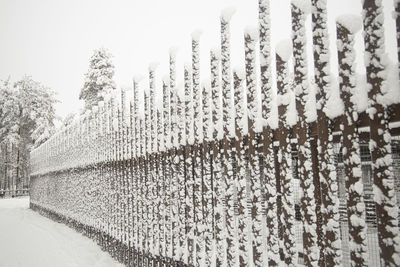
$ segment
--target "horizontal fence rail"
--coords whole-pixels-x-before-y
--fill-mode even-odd
[[[275,50],[275,69],[271,64],[269,0],[259,0],[259,25],[257,29],[247,28],[243,36],[245,65],[239,68],[231,68],[230,41],[230,21],[233,10],[222,12],[220,49],[210,51],[210,79],[202,84],[200,74],[200,34],[192,34],[192,63],[184,66],[182,86],[176,80],[176,51],[170,50],[168,77],[163,79],[162,88],[156,88],[156,67],[149,66],[149,88],[141,88],[139,79],[134,79],[132,99],[123,89],[120,96],[114,92],[52,138],[31,152],[31,208],[68,225],[92,238],[115,258],[129,266],[313,266],[400,266],[399,206],[400,170],[400,100],[389,96],[398,88],[399,80],[389,81],[384,55],[382,7],[379,1],[363,1],[363,17],[341,16],[337,20],[339,95],[335,98],[333,81],[330,77],[326,0],[312,0],[312,23],[314,86],[309,82],[305,28],[309,10],[305,1],[293,0],[291,4],[292,24],[292,40],[279,43]],[[354,38],[358,31],[363,23],[366,54],[366,88],[362,88],[368,96],[367,109],[361,112],[355,68]],[[343,106],[343,112],[332,111],[332,101],[334,109]],[[399,9],[399,1],[395,1],[395,8]],[[315,97],[316,105],[309,100]]]

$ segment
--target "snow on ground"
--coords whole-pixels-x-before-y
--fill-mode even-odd
[[[48,266],[67,267],[90,266],[103,267],[122,266],[113,259],[90,239],[62,224],[54,222],[29,209],[29,197],[14,199],[0,199],[0,267],[44,267]]]

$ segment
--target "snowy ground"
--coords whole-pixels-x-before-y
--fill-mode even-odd
[[[90,266],[103,267],[121,266],[106,253],[102,251],[94,242],[64,225],[50,220],[29,209],[29,197],[15,199],[0,199],[0,267],[44,267],[48,266],[67,267]]]

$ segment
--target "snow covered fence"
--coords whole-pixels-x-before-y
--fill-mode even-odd
[[[210,79],[200,83],[200,32],[192,34],[192,64],[185,64],[182,84],[176,81],[176,51],[170,50],[169,75],[163,79],[163,88],[156,88],[156,64],[149,66],[149,86],[144,88],[140,78],[134,78],[132,100],[123,89],[118,96],[114,93],[31,153],[31,207],[54,219],[68,224],[94,239],[115,258],[129,266],[191,265],[196,266],[279,266],[283,265],[330,266],[343,265],[398,266],[400,258],[398,223],[400,156],[400,133],[399,74],[391,75],[383,55],[383,25],[380,2],[364,0],[363,4],[364,40],[367,53],[365,85],[354,71],[354,37],[361,27],[361,18],[344,15],[337,20],[339,78],[336,87],[329,70],[329,52],[326,19],[326,0],[311,0],[312,9],[306,1],[292,0],[292,39],[279,43],[276,49],[276,86],[274,86],[271,64],[269,0],[259,0],[259,29],[247,28],[244,34],[244,67],[232,68],[230,61],[230,21],[234,12],[231,8],[221,13],[221,48],[210,51]],[[310,84],[306,52],[305,22],[312,10],[314,82]]]

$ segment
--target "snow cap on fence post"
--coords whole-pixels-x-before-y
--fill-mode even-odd
[[[293,51],[292,43],[291,40],[287,39],[285,39],[280,41],[279,41],[276,46],[275,51],[283,61],[288,62],[292,55]]]
[[[228,8],[224,8],[221,12],[221,16],[220,14],[221,21],[222,20],[226,22],[229,22],[234,14],[236,13],[236,8],[232,7],[226,7]]]
[[[343,26],[345,28],[352,34],[354,34],[358,32],[362,27],[362,22],[360,16],[352,14],[344,14],[342,15],[341,15],[336,18],[336,22]]]
[[[291,0],[291,3],[298,8],[306,15],[310,14],[311,12],[311,4],[310,0]]]

